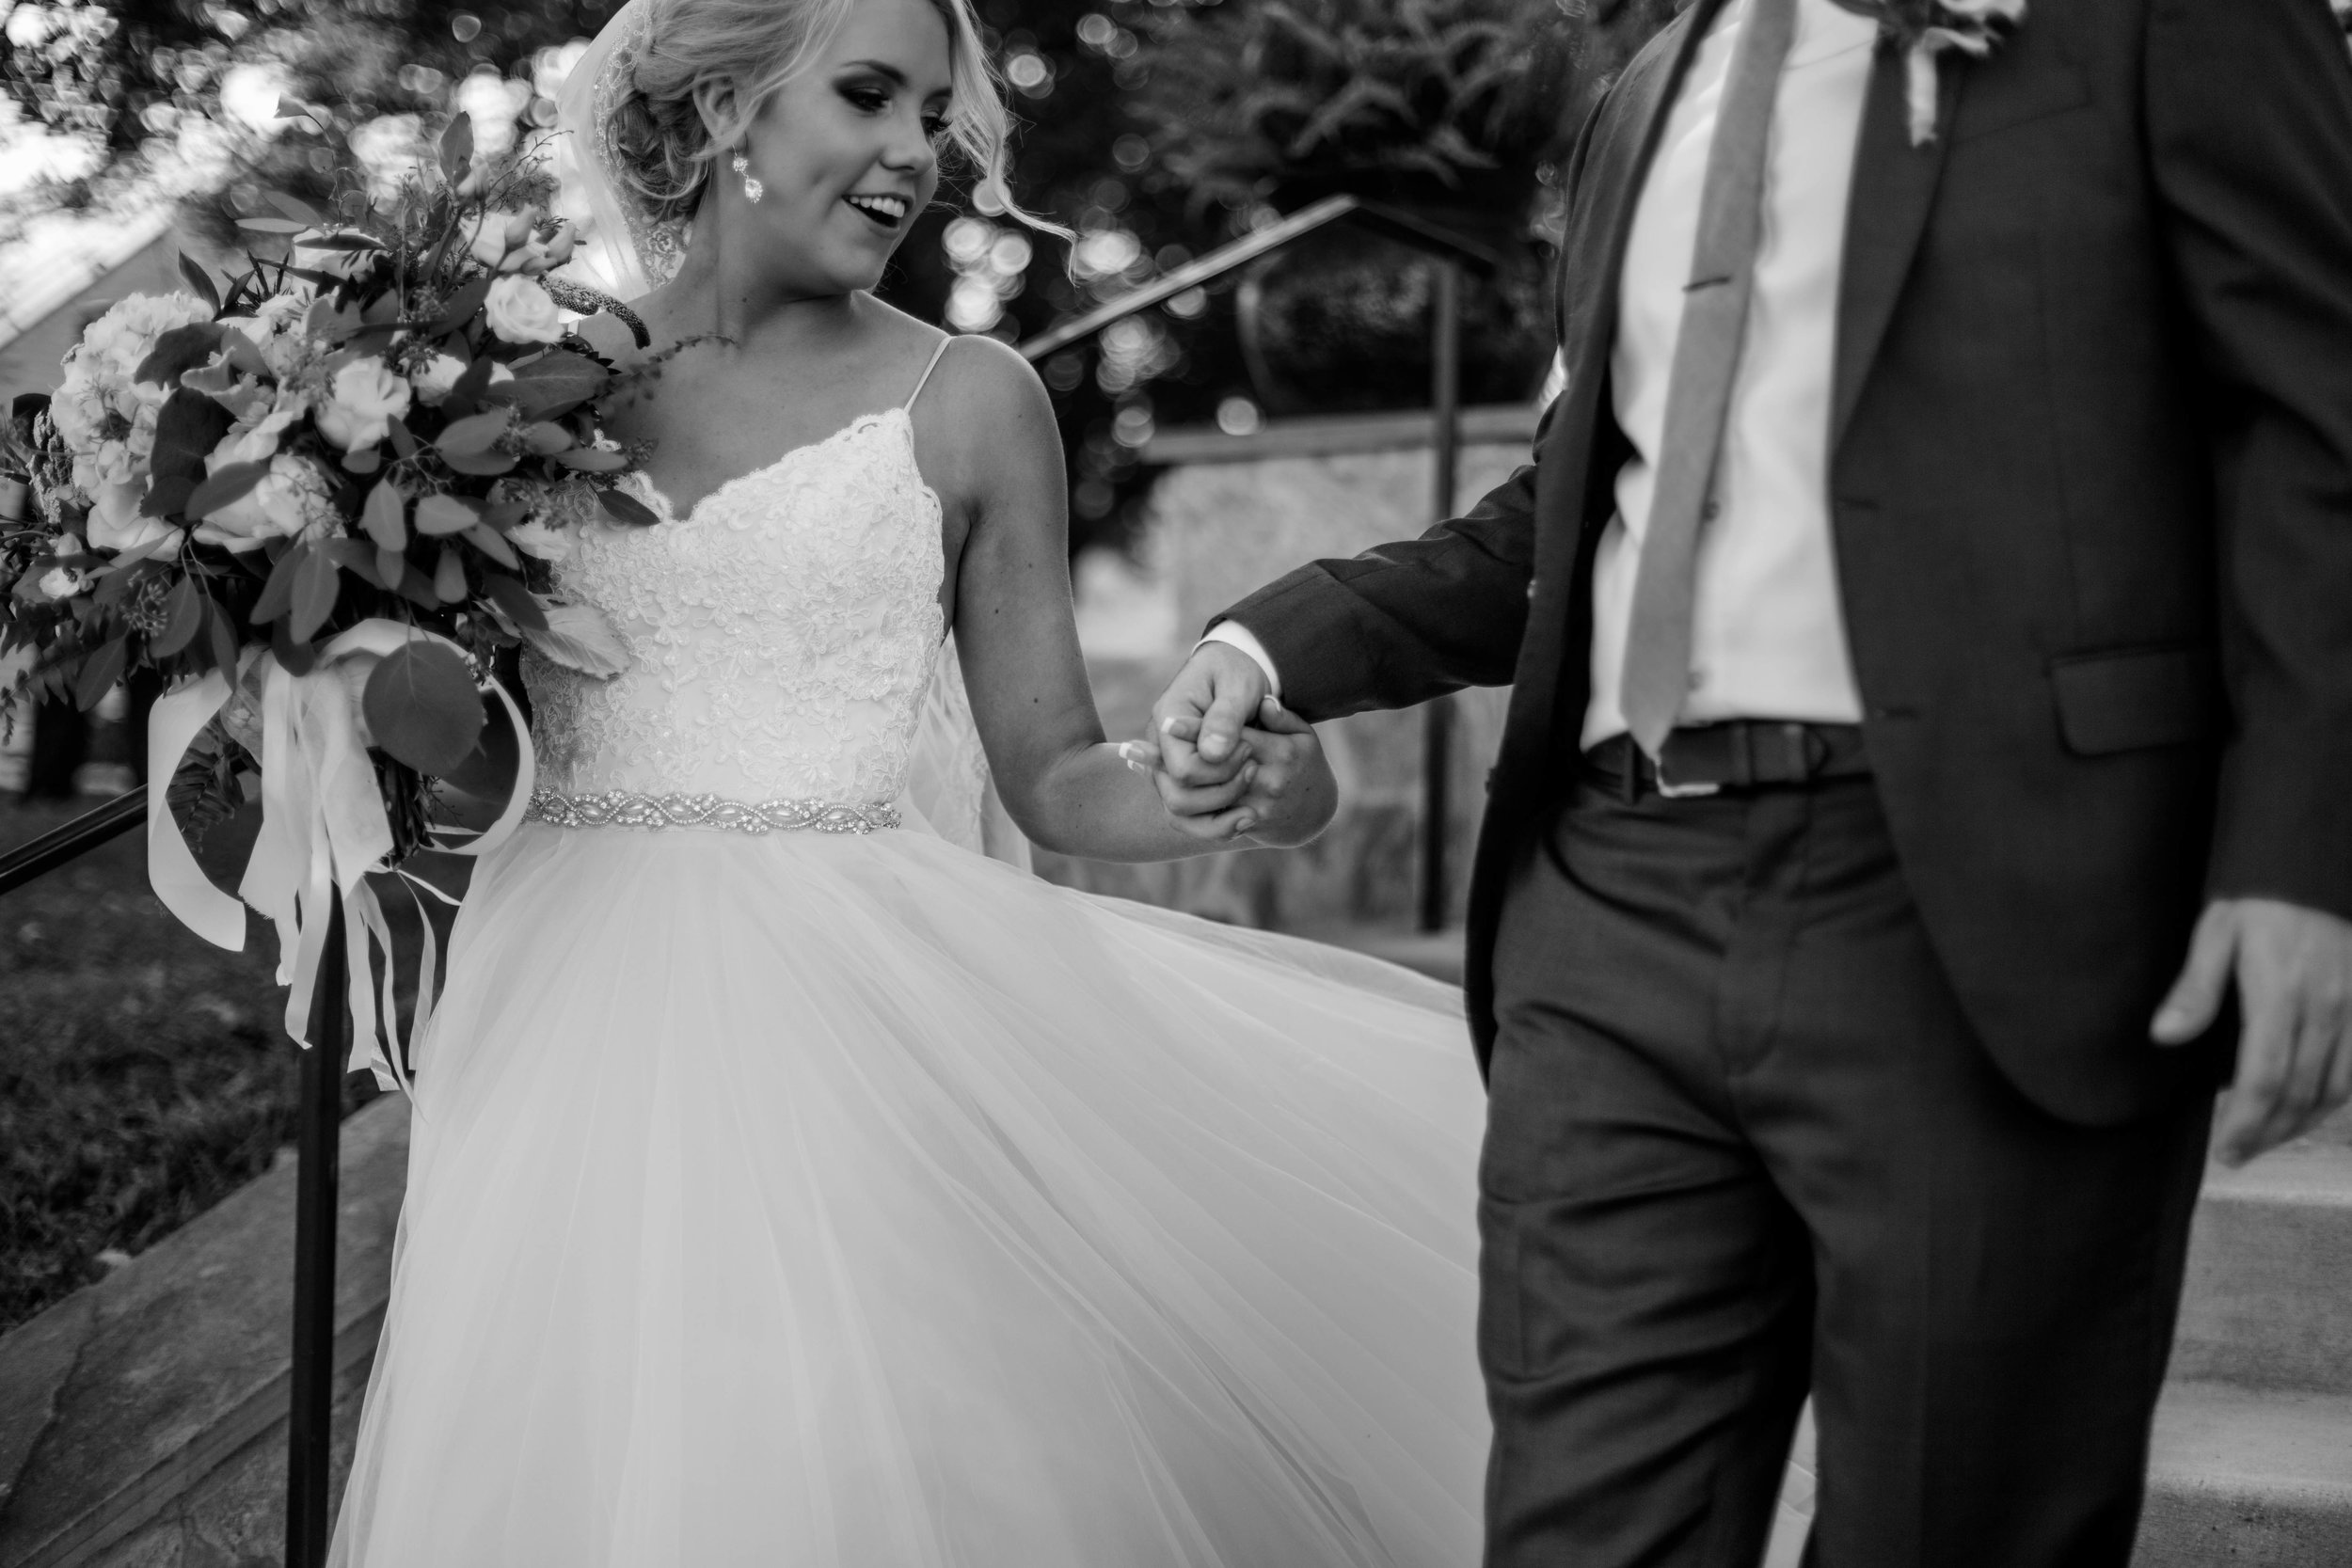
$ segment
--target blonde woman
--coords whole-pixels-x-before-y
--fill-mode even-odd
[[[1330,813],[1333,788],[1310,730],[1271,709],[1250,737],[1259,760],[1203,823],[1179,827],[1102,736],[1068,605],[1062,465],[1045,396],[1024,363],[990,341],[948,341],[868,293],[953,150],[1001,195],[1004,123],[965,0],[632,0],[582,63],[565,106],[590,197],[645,278],[633,306],[656,345],[711,336],[670,361],[657,394],[612,415],[654,451],[639,489],[656,527],[590,526],[561,571],[564,590],[609,617],[633,658],[612,681],[532,667],[542,787],[524,830],[485,866],[459,921],[446,995],[421,1057],[403,1245],[333,1558],[355,1568],[1436,1568],[1473,1561],[1486,1427],[1473,1354],[1473,1169],[1482,1106],[1452,992],[1379,964],[1057,889],[973,850],[981,769],[911,792],[909,769],[927,710],[956,733],[962,691],[937,656],[951,626],[995,786],[1022,831],[1061,852],[1140,860],[1309,836]],[[603,317],[588,327],[626,356],[631,335]]]

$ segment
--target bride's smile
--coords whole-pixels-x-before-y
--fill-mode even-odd
[[[761,279],[802,298],[874,288],[914,215],[930,201],[940,180],[940,155],[953,87],[950,39],[946,21],[930,0],[864,0],[740,131],[739,97],[732,84],[715,84],[696,96],[714,145],[739,144],[740,174],[727,153],[713,167],[712,194],[696,219],[695,247],[702,248],[708,230],[722,253],[737,250],[756,262]]]

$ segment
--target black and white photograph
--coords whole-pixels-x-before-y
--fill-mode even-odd
[[[0,1568],[2352,1568],[2352,0],[0,0]]]

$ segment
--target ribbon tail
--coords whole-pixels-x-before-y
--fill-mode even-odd
[[[239,899],[215,888],[202,872],[169,810],[167,789],[193,740],[229,701],[235,688],[220,671],[214,670],[167,692],[156,701],[149,720],[147,848],[150,882],[159,900],[182,924],[213,944],[232,951],[243,949],[246,932],[245,910]]]
[[[346,1071],[370,1070],[381,1087],[391,1088],[399,1083],[387,1044],[397,1053],[399,1027],[394,980],[394,952],[391,935],[379,899],[372,886],[364,882],[344,895],[351,1007],[354,1026],[354,1044]],[[384,971],[379,983],[373,974],[374,953],[380,949],[384,956]]]

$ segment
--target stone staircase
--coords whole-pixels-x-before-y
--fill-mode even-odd
[[[2212,1171],[2199,1208],[2179,1331],[2152,1453],[2149,1495],[2134,1568],[2210,1568],[2241,1564],[2273,1568],[2344,1568],[2352,1563],[2352,1117],[2340,1117],[2317,1134],[2234,1172]]]
[[[2319,1132],[2235,1172],[2211,1169],[2200,1202],[2171,1367],[2153,1439],[2147,1499],[2132,1568],[2352,1568],[2352,1112]],[[1766,1568],[1798,1568],[1814,1497],[1813,1435],[1808,1409],[1784,1486]]]

